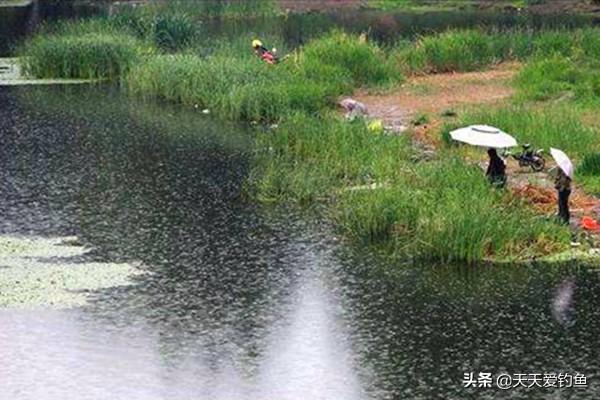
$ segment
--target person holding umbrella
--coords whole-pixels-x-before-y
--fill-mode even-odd
[[[504,162],[497,153],[497,149],[501,149],[513,147],[517,146],[517,141],[511,136],[497,128],[485,125],[474,125],[467,127],[451,131],[450,135],[453,140],[475,146],[488,148],[488,154],[490,159],[486,174],[490,182],[495,186],[500,187],[504,187],[506,183],[506,166]]]
[[[557,173],[555,179],[555,187],[558,193],[558,217],[561,222],[568,225],[570,221],[569,198],[572,190],[572,180],[574,168],[572,162],[564,152],[555,148],[551,148],[550,151],[552,156],[557,164]]]

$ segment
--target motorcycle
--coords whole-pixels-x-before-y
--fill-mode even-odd
[[[545,167],[545,161],[543,157],[543,149],[532,149],[529,144],[522,145],[522,151],[517,154],[507,152],[505,156],[511,156],[518,161],[520,167],[531,167],[533,171],[538,172],[542,171]]]

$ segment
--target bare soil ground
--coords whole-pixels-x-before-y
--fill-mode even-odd
[[[436,144],[438,139],[432,135],[442,121],[442,113],[458,112],[466,106],[489,104],[496,104],[513,95],[514,91],[510,83],[518,69],[518,64],[502,64],[491,70],[482,72],[458,73],[449,73],[410,78],[398,91],[382,94],[374,94],[364,91],[359,91],[353,96],[367,106],[371,117],[384,120],[384,124],[398,131],[402,126],[408,127],[414,119],[420,115],[426,115],[429,122],[415,128],[415,134],[423,141],[427,143]]]

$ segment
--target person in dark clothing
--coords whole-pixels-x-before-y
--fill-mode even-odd
[[[566,175],[562,169],[558,168],[557,175],[555,181],[555,187],[558,192],[558,216],[559,220],[565,224],[569,224],[570,220],[569,199],[571,192],[571,178]]]
[[[503,160],[499,156],[495,148],[488,149],[489,160],[489,164],[486,173],[486,175],[491,184],[498,187],[504,187],[506,183],[506,166]]]

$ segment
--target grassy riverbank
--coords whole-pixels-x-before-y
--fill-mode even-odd
[[[192,54],[156,57],[136,67],[126,78],[126,83],[131,92],[146,97],[159,98],[213,110],[223,117],[238,120],[274,122],[296,111],[302,111],[315,115],[333,106],[337,97],[361,85],[387,85],[401,80],[402,76],[390,66],[384,53],[376,46],[353,36],[337,32],[310,43],[301,51],[293,53],[285,63],[277,66],[268,66],[255,57],[237,56],[235,50],[220,46],[219,52],[210,57],[202,57]]]
[[[253,177],[253,186],[259,199],[278,202],[293,201],[309,204],[324,202],[330,206],[331,215],[350,236],[366,244],[389,244],[398,255],[423,259],[477,261],[492,258],[522,259],[564,250],[569,240],[569,231],[542,217],[537,216],[509,193],[491,189],[479,168],[467,165],[451,153],[441,153],[435,161],[418,160],[419,155],[412,147],[406,136],[373,135],[361,122],[352,124],[335,119],[318,120],[304,115],[296,115],[282,124],[276,133],[260,136],[259,141],[260,155]]]
[[[483,69],[509,59],[528,63],[517,82],[521,94],[510,107],[473,111],[460,116],[460,123],[487,121],[538,145],[560,147],[587,161],[586,169],[592,176],[596,172],[593,154],[598,151],[595,128],[581,123],[581,113],[555,103],[539,109],[530,99],[553,97],[567,87],[589,100],[595,91],[583,91],[584,86],[551,64],[568,57],[578,57],[575,66],[590,74],[587,83],[596,81],[590,67],[600,45],[600,30],[588,29],[575,31],[509,32],[451,31],[384,49],[362,36],[333,32],[292,51],[284,63],[273,67],[259,61],[247,47],[250,38],[231,42],[216,42],[202,54],[186,45],[187,29],[181,27],[177,41],[157,40],[155,19],[146,33],[124,17],[69,27],[33,39],[24,49],[32,74],[101,75],[93,69],[97,58],[109,66],[106,77],[120,80],[125,88],[134,95],[208,109],[226,119],[279,124],[278,128],[257,133],[257,153],[248,192],[264,202],[293,202],[308,206],[325,204],[327,212],[349,236],[364,243],[390,246],[399,255],[424,259],[476,261],[492,259],[524,259],[566,251],[570,240],[569,230],[534,212],[509,192],[491,189],[479,168],[466,164],[452,148],[442,149],[433,160],[424,160],[407,137],[372,133],[362,120],[351,123],[341,120],[333,110],[338,97],[359,88],[393,88],[408,75]],[[121,35],[88,47],[81,43],[103,35]],[[174,26],[187,27],[186,17],[173,17]],[[284,50],[282,39],[275,38],[268,43]],[[44,57],[56,48],[61,49],[47,62]],[[544,68],[557,74],[544,74]]]

